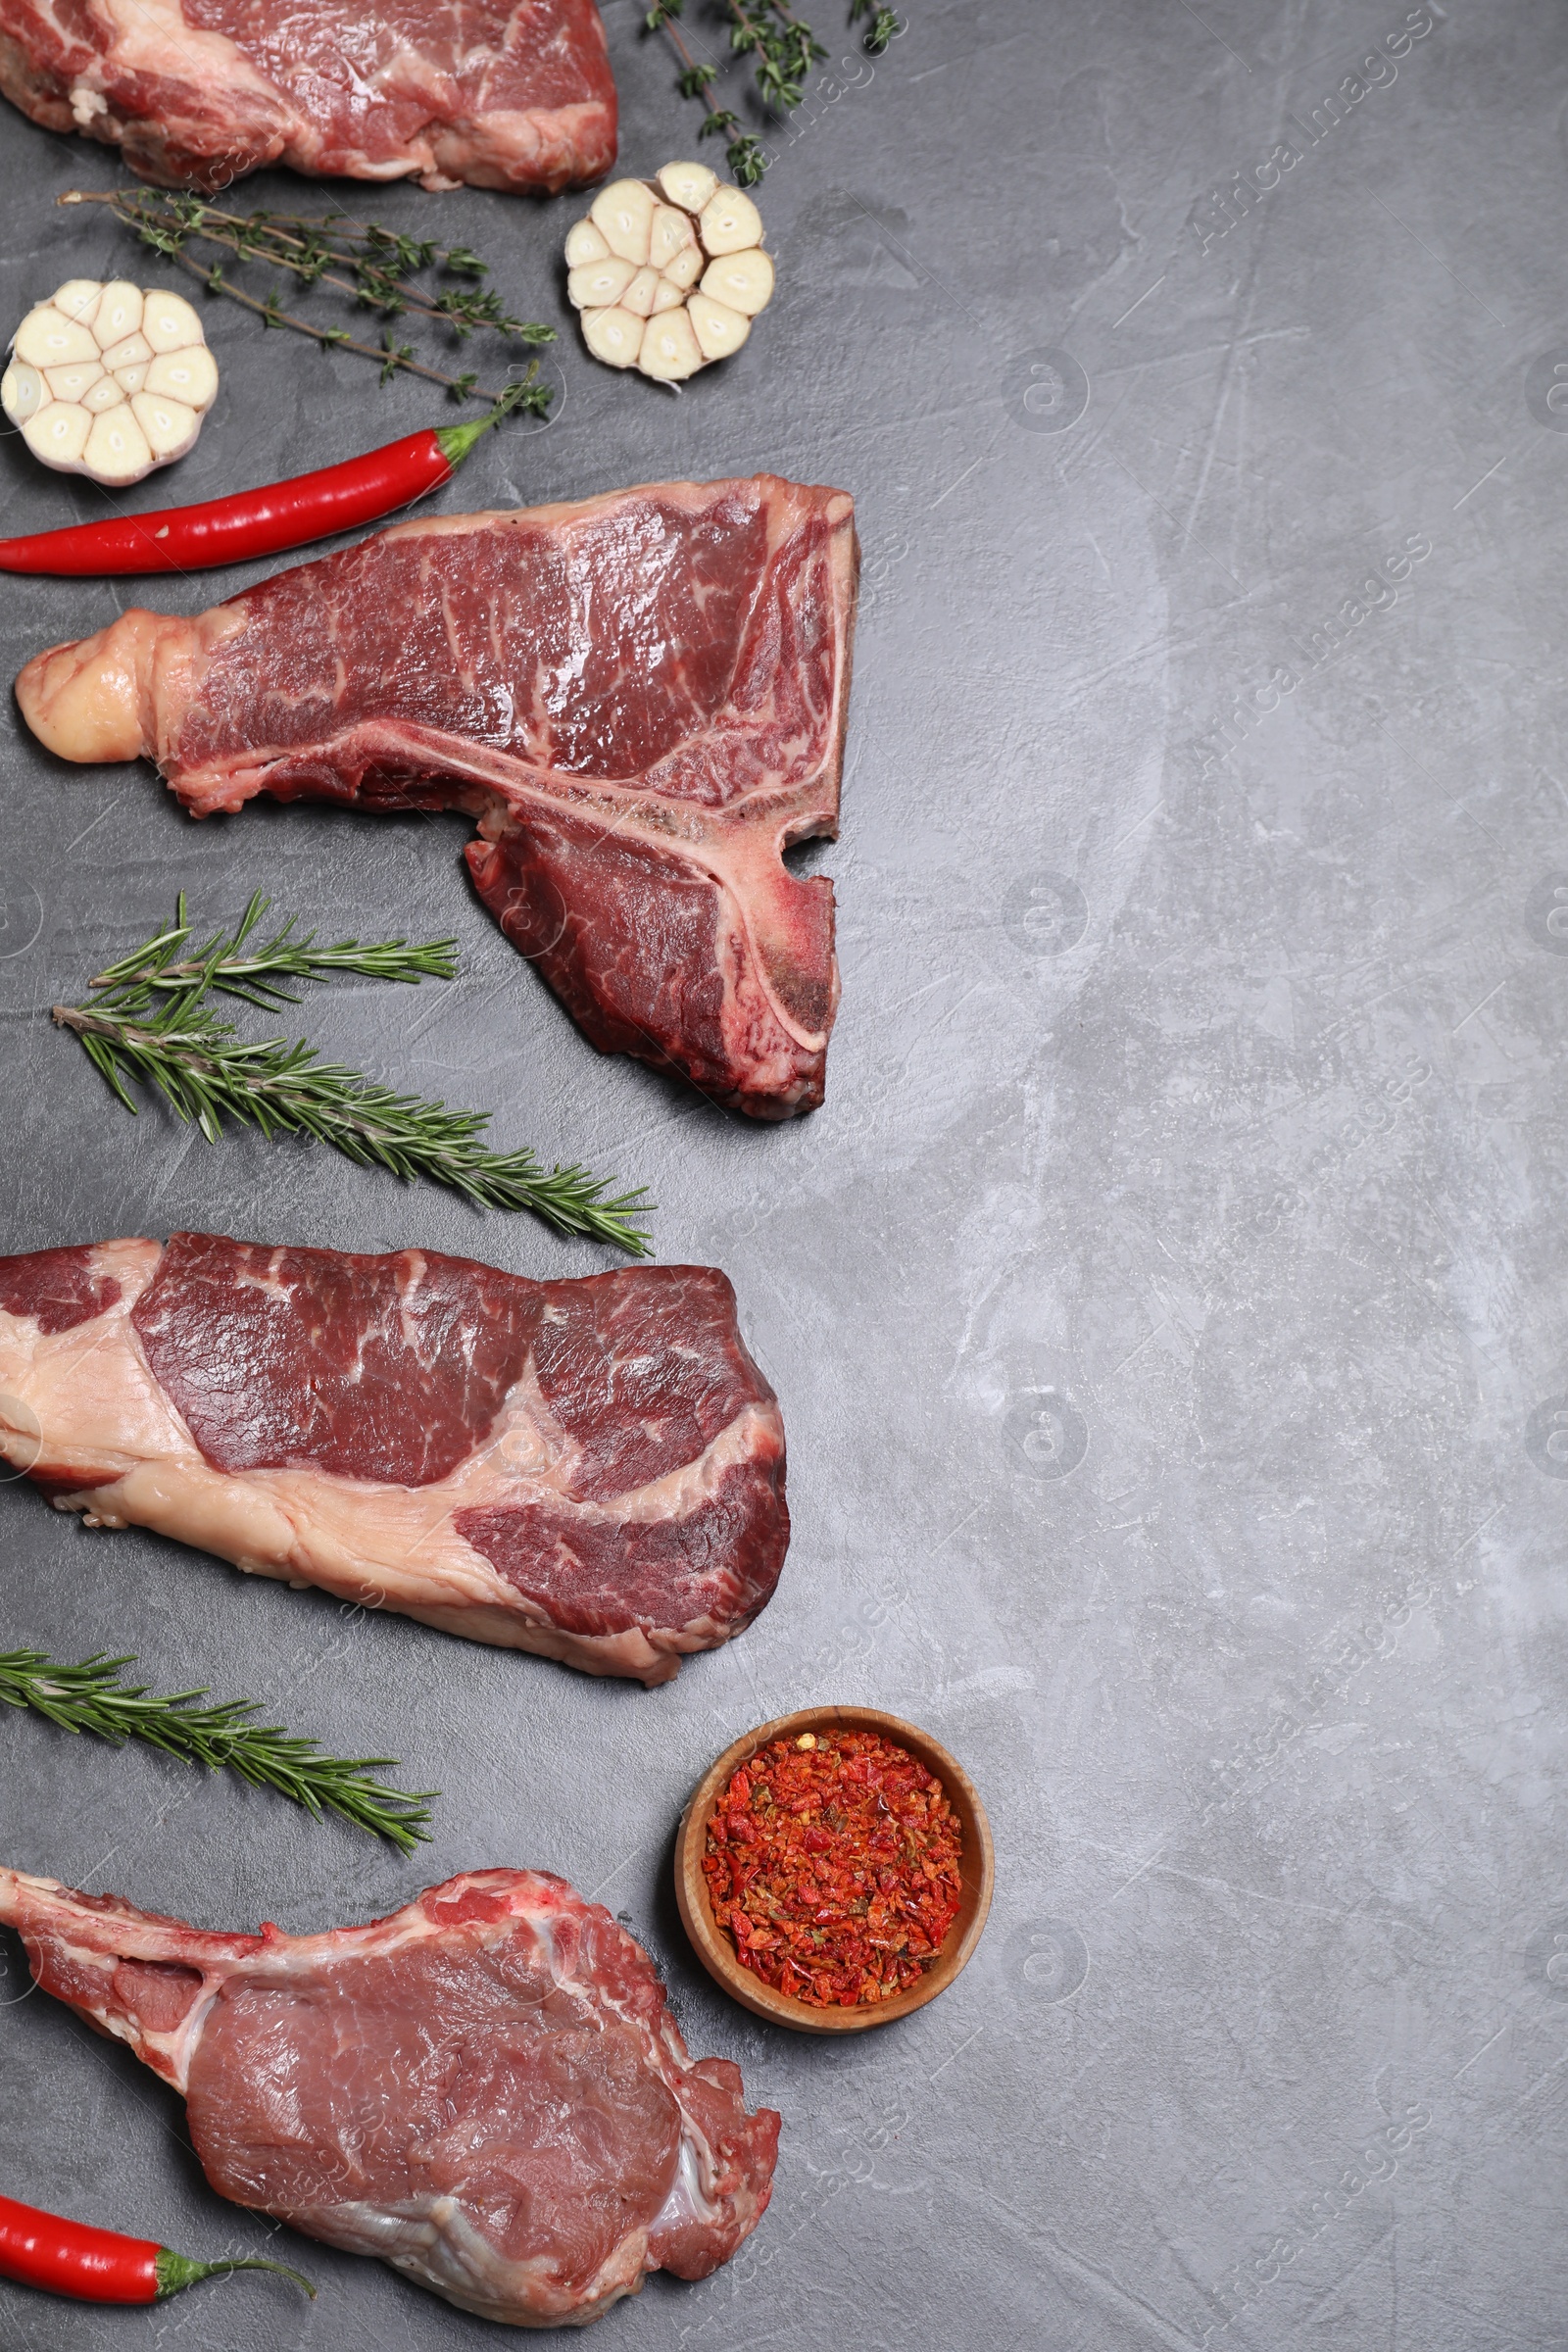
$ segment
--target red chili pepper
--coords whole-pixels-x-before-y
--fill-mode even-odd
[[[0,2195],[0,2278],[86,2301],[120,2304],[153,2304],[207,2277],[243,2270],[272,2271],[295,2281],[314,2299],[317,2290],[302,2275],[280,2264],[257,2258],[198,2262],[158,2244],[71,2221]]]
[[[342,464],[256,490],[184,508],[106,519],[0,542],[0,570],[78,576],[183,571],[269,556],[374,521],[446,483],[477,439],[507,411],[503,401],[483,419],[419,432]]]

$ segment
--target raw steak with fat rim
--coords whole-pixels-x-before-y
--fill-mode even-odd
[[[425,186],[555,191],[599,177],[614,163],[617,100],[596,0],[312,0],[305,8],[280,0],[0,0],[0,90],[36,123],[122,146],[128,167],[153,183],[220,190],[253,170],[279,163],[311,174],[384,180],[418,175]]]
[[[314,1936],[216,1934],[0,1869],[0,1920],[21,1934],[37,1983],[100,2030],[122,2040],[186,2098],[192,2144],[219,2193],[346,2251],[376,2255],[455,2304],[494,2321],[531,2327],[584,2325],[638,2288],[650,2269],[701,2279],[730,2258],[769,2203],[780,2118],[770,2109],[747,2115],[739,2068],[718,2058],[692,2063],[648,1955],[609,1915],[553,1875],[495,1868],[452,1879],[380,1922]]]
[[[91,1526],[144,1525],[255,1572],[412,1616],[445,1631],[655,1685],[674,1677],[681,1654],[718,1646],[746,1626],[771,1595],[788,1543],[784,1439],[777,1401],[739,1338],[731,1284],[710,1267],[638,1267],[578,1279],[537,1283],[469,1260],[413,1250],[376,1257],[179,1234],[0,1257],[0,1453]]]
[[[150,757],[193,814],[237,809],[256,794],[326,799],[369,809],[459,808],[479,821],[466,855],[476,888],[512,943],[538,967],[597,1047],[680,1071],[710,1098],[767,1119],[818,1104],[837,992],[831,882],[790,874],[780,858],[789,843],[836,832],[858,556],[849,496],[762,477],[705,485],[662,484],[565,506],[404,523],[339,555],[286,572],[191,620],[132,610],[96,636],[34,658],[16,689],[29,726],[53,752],[77,762]]]

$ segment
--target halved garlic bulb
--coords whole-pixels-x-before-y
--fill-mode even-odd
[[[189,452],[218,391],[218,372],[195,309],[173,291],[77,279],[68,282],[24,317],[14,338],[11,359],[0,380],[0,407],[40,462],[58,470],[82,472],[110,487],[124,487]]]
[[[671,163],[652,181],[618,180],[599,192],[587,218],[572,225],[565,242],[568,297],[581,314],[585,340],[596,357],[618,368],[636,368],[654,379],[674,383],[741,348],[774,289],[773,262],[761,249],[764,228],[754,201],[698,163]]]

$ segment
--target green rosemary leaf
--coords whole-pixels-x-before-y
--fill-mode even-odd
[[[396,1092],[345,1066],[323,1062],[305,1039],[245,1041],[209,1009],[209,995],[225,994],[269,1011],[299,1001],[287,984],[350,974],[410,984],[456,976],[455,941],[315,944],[315,933],[297,938],[292,917],[265,941],[256,936],[270,901],[257,893],[231,934],[216,933],[196,952],[182,893],[173,922],[100,973],[87,1004],[52,1007],[55,1022],[76,1036],[121,1103],[135,1114],[134,1087],[158,1092],[178,1117],[216,1144],[229,1125],[252,1126],[268,1137],[290,1134],[326,1144],[360,1165],[381,1167],[403,1180],[434,1182],[486,1208],[531,1211],[561,1233],[606,1243],[639,1256],[648,1254],[646,1188],[618,1192],[578,1162],[545,1166],[531,1151],[495,1152],[485,1140],[491,1116]],[[512,388],[520,407],[543,389],[525,382]]]
[[[38,1650],[20,1648],[0,1653],[0,1703],[35,1711],[68,1732],[92,1734],[118,1746],[132,1739],[212,1770],[232,1770],[251,1785],[278,1792],[317,1817],[329,1810],[373,1835],[384,1837],[408,1856],[430,1838],[430,1803],[438,1791],[406,1792],[373,1780],[371,1774],[400,1768],[392,1757],[340,1758],[321,1753],[314,1740],[251,1721],[258,1711],[256,1702],[238,1699],[199,1707],[207,1692],[204,1687],[161,1695],[122,1680],[123,1670],[136,1664],[135,1656],[98,1653],[74,1665],[61,1665]]]
[[[191,937],[183,894],[179,897],[175,923],[103,970],[90,984],[95,991],[121,990],[132,982],[163,992],[180,991],[199,978],[204,993],[215,989],[264,1006],[300,1000],[281,984],[286,980],[324,979],[342,973],[416,986],[423,978],[454,979],[457,975],[457,942],[450,938],[410,946],[403,938],[373,944],[345,939],[330,947],[317,947],[315,931],[295,937],[297,917],[290,915],[270,941],[242,954],[272,903],[259,891],[253,895],[232,935],[215,934],[197,954],[175,957]]]

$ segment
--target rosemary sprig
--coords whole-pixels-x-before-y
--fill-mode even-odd
[[[56,200],[63,205],[101,203],[147,246],[193,273],[212,292],[225,295],[262,318],[265,325],[291,328],[326,347],[344,348],[378,362],[383,382],[400,369],[442,384],[456,396],[499,401],[504,395],[479,389],[473,373],[450,374],[417,359],[414,345],[398,344],[388,329],[379,346],[355,338],[346,327],[327,327],[283,309],[275,290],[263,301],[230,280],[220,263],[205,264],[186,249],[192,241],[289,272],[304,289],[326,284],[388,320],[409,315],[444,326],[462,340],[483,329],[534,346],[556,339],[553,327],[511,317],[495,290],[471,282],[436,289],[412,282],[427,271],[473,281],[488,275],[487,266],[466,247],[446,248],[341,216],[291,216],[259,210],[247,215],[232,214],[190,194],[143,188],[66,192]],[[536,361],[527,372],[524,397],[512,403],[547,416],[554,390],[539,380]]]
[[[787,115],[801,104],[812,66],[829,54],[808,25],[796,16],[785,0],[721,0],[730,20],[729,43],[732,53],[752,56],[757,95],[774,115]],[[665,32],[682,65],[676,83],[682,96],[703,101],[709,108],[698,136],[725,136],[727,163],[738,185],[754,186],[762,178],[769,160],[757,139],[743,131],[735,111],[712,104],[718,65],[695,59],[675,22],[684,15],[684,0],[654,0],[644,19],[646,32]],[[861,44],[870,55],[882,55],[900,29],[897,12],[881,0],[850,0],[848,22],[852,26],[866,19]]]
[[[135,983],[157,992],[175,993],[199,981],[201,993],[222,992],[268,1009],[301,999],[282,984],[285,980],[325,980],[342,972],[416,986],[426,976],[447,980],[457,977],[457,940],[450,938],[411,947],[404,939],[368,944],[347,939],[329,948],[316,948],[314,932],[295,938],[296,917],[291,916],[270,940],[246,948],[272,902],[257,891],[231,936],[217,932],[195,953],[180,955],[194,936],[183,892],[178,895],[175,922],[98,974],[89,985],[96,991],[118,990]]]
[[[481,1206],[533,1212],[558,1231],[648,1255],[646,1188],[617,1194],[579,1163],[546,1168],[529,1149],[496,1153],[482,1143],[491,1115],[397,1093],[345,1066],[323,1062],[305,1039],[243,1041],[205,1004],[211,989],[268,1007],[295,1000],[278,984],[284,979],[325,979],[342,970],[416,983],[423,976],[451,976],[452,942],[435,942],[411,950],[401,941],[316,951],[309,940],[290,942],[290,924],[249,956],[241,953],[270,902],[254,897],[232,938],[217,934],[197,957],[177,958],[190,934],[181,893],[174,923],[101,974],[89,1003],[52,1007],[54,1022],[75,1035],[124,1108],[136,1113],[132,1083],[158,1090],[179,1117],[216,1144],[228,1122],[257,1128],[265,1137],[291,1133],[328,1144],[357,1164],[381,1166],[404,1180],[439,1183]]]
[[[255,1788],[273,1789],[319,1819],[327,1809],[410,1854],[430,1836],[430,1802],[439,1791],[407,1792],[384,1786],[368,1776],[399,1767],[391,1757],[340,1758],[320,1753],[314,1740],[249,1720],[259,1711],[256,1702],[239,1699],[199,1707],[205,1687],[162,1695],[121,1680],[122,1670],[135,1665],[135,1656],[98,1653],[74,1665],[61,1665],[39,1651],[22,1648],[0,1653],[0,1703],[34,1710],[72,1734],[92,1733],[118,1746],[134,1738],[172,1756],[216,1770],[230,1769]]]

